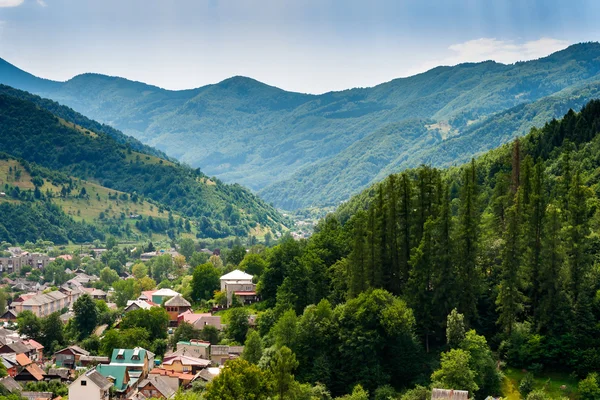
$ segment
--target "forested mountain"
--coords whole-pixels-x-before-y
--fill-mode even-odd
[[[358,195],[320,222],[313,236],[307,241],[286,240],[272,250],[258,286],[263,300],[271,309],[259,322],[278,320],[266,338],[280,340],[296,353],[300,364],[296,375],[303,381],[324,383],[335,393],[347,393],[358,383],[372,393],[389,384],[399,391],[418,383],[433,383],[433,387],[468,389],[476,400],[501,394],[498,360],[520,370],[571,373],[580,377],[600,369],[599,289],[600,225],[600,100],[588,103],[578,114],[570,110],[561,120],[552,120],[523,137],[497,148],[464,165],[443,169],[423,166],[392,175]],[[427,354],[441,354],[441,366],[431,363]]]
[[[6,63],[0,64],[0,81],[53,99],[93,118],[114,126],[146,143],[224,180],[238,182],[260,192],[267,200],[287,209],[317,204],[335,204],[391,172],[428,161],[445,165],[489,148],[488,143],[501,144],[517,133],[525,133],[533,123],[540,123],[539,117],[558,117],[570,106],[578,106],[595,96],[596,86],[585,86],[600,81],[600,43],[586,43],[572,46],[542,59],[509,65],[487,62],[436,68],[413,77],[398,79],[370,88],[360,88],[317,95],[290,93],[244,77],[235,77],[216,84],[185,91],[169,91],[137,82],[94,74],[84,74],[65,82],[42,81]],[[502,125],[486,136],[487,126],[495,127],[498,123]],[[333,178],[343,174],[339,182]],[[379,146],[382,141],[390,147]],[[465,138],[450,142],[451,138]]]
[[[34,184],[39,200],[44,194],[45,184],[49,182],[70,192],[74,184],[72,178],[82,179],[100,186],[97,190],[102,191],[107,188],[127,194],[137,199],[142,208],[145,199],[152,200],[158,209],[174,213],[195,223],[199,236],[216,238],[234,235],[241,236],[274,230],[282,230],[287,220],[273,208],[239,185],[229,185],[210,179],[200,171],[144,152],[145,147],[134,140],[129,140],[122,134],[45,100],[37,99],[33,102],[24,99],[26,94],[3,87],[0,94],[0,134],[3,152],[26,163],[45,168],[45,173]],[[64,119],[72,116],[78,123]],[[156,228],[165,232],[169,227]],[[56,110],[56,115],[46,109]]]

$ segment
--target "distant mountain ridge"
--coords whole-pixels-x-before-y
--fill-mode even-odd
[[[0,82],[24,89],[67,105],[92,118],[111,125],[164,152],[225,181],[238,182],[259,192],[266,200],[286,209],[336,204],[390,173],[425,162],[446,165],[490,148],[528,130],[538,114],[551,118],[565,114],[564,106],[571,104],[579,106],[597,95],[596,85],[600,80],[600,43],[581,43],[537,60],[506,65],[491,61],[439,67],[411,77],[397,79],[369,88],[360,88],[315,95],[288,92],[245,77],[234,77],[213,85],[182,91],[169,91],[138,82],[95,74],[83,74],[65,82],[53,82],[34,77],[5,62],[0,63]],[[526,113],[507,111],[530,104]],[[488,135],[486,125],[495,131],[495,135]]]

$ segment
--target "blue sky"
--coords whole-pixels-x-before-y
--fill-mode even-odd
[[[36,75],[57,80],[65,80],[83,72],[94,72],[125,77],[171,89],[191,88],[217,82],[234,75],[245,75],[288,90],[314,93],[368,86],[424,71],[435,66],[490,59],[505,63],[541,57],[576,42],[600,40],[600,1],[521,0],[517,1],[471,0],[300,0],[0,0],[0,57]]]

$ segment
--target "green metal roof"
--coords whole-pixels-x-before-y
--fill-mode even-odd
[[[184,341],[180,341],[176,343],[179,345],[180,344],[187,345],[203,347],[207,348],[211,345],[209,343],[197,342]]]
[[[110,363],[112,365],[122,365],[139,366],[143,366],[146,356],[146,350],[141,348],[137,349],[114,349],[112,355]],[[137,351],[139,359],[133,359],[134,353]],[[118,357],[121,353],[122,358]]]
[[[124,382],[126,373],[127,367],[123,365],[107,365],[99,364],[96,369],[100,374],[107,378],[113,378],[114,382],[113,386],[115,387],[117,391],[122,391],[127,388],[127,384]]]

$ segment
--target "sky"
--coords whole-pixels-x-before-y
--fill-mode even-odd
[[[283,89],[307,93],[315,93],[371,86],[397,78],[416,74],[436,66],[490,60],[506,63],[539,58],[578,42],[600,40],[600,1],[589,0],[258,0],[0,0],[0,57],[37,76],[64,81],[84,72],[93,72],[122,77],[174,90],[192,88],[214,83],[235,75],[247,76]]]

